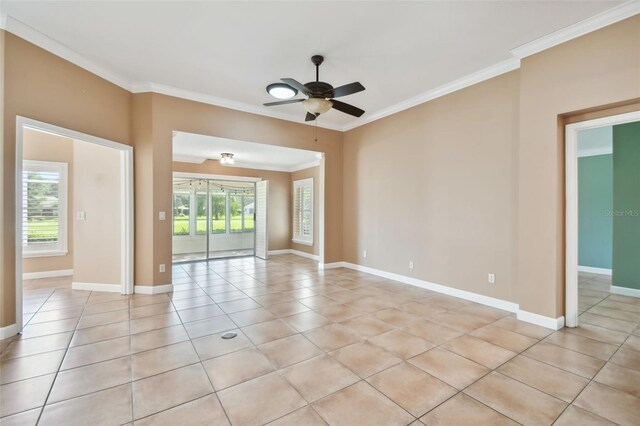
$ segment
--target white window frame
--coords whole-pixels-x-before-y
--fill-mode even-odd
[[[312,246],[313,244],[314,224],[313,215],[314,209],[314,192],[313,177],[304,179],[293,181],[292,208],[292,241],[299,244]],[[304,193],[306,187],[310,187],[311,199],[310,232],[310,236],[297,235],[295,227],[296,215],[296,191],[298,188],[302,188]],[[299,220],[301,230],[302,228],[303,210],[300,208],[300,217]]]
[[[24,179],[24,173],[33,172],[54,172],[59,173],[60,177],[59,181],[58,198],[59,207],[58,214],[58,242],[49,244],[33,245],[29,245],[22,234],[23,258],[63,256],[68,255],[68,164],[63,162],[56,162],[29,160],[23,160],[23,172],[22,179]],[[27,205],[24,205],[22,214],[25,221],[23,227],[27,227],[24,209]],[[22,189],[24,198],[24,191],[28,191],[25,185]]]

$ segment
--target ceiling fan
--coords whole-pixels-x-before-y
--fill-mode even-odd
[[[265,106],[274,106],[295,103],[303,103],[303,107],[307,110],[305,121],[313,121],[321,114],[326,112],[332,108],[342,112],[359,118],[365,111],[354,106],[334,99],[340,97],[357,93],[365,90],[364,86],[358,82],[348,84],[335,88],[331,85],[325,82],[319,81],[319,67],[322,63],[324,59],[322,55],[314,55],[311,59],[312,63],[316,66],[316,81],[309,82],[304,85],[292,78],[283,78],[280,80],[286,84],[278,83],[272,84],[267,87],[267,91],[274,96],[282,98],[291,97],[295,96],[299,91],[307,97],[307,99],[292,99],[266,103]]]

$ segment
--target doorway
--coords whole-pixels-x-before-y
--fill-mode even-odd
[[[256,255],[256,179],[235,180],[175,173],[173,179],[172,206],[172,247],[173,263],[177,263],[238,257],[251,256]]]
[[[631,258],[640,251],[640,197],[637,187],[640,176],[640,111],[570,124],[565,127],[566,237],[566,293],[565,298],[566,326],[577,327],[583,313],[595,320],[601,315],[622,319],[625,315],[615,313],[625,297],[640,298],[640,271],[637,260]]]
[[[25,312],[25,281],[65,277],[70,289],[115,292],[126,294],[133,294],[133,147],[23,117],[17,117],[16,126],[15,224],[16,234],[16,325],[19,332],[25,322],[37,314],[37,297],[29,299],[29,312]],[[54,261],[72,255],[72,266],[62,269]],[[107,222],[114,225],[109,228],[110,235],[101,240],[102,233],[88,228],[105,229]],[[65,143],[65,154],[51,146],[56,141]],[[101,254],[105,249],[115,253],[107,263]],[[33,283],[36,288],[47,283]],[[82,174],[89,169],[92,175]],[[108,192],[100,190],[108,187]],[[39,266],[34,266],[37,259]]]

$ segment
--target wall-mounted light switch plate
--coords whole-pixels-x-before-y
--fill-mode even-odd
[[[85,221],[86,219],[86,212],[84,211],[78,211],[76,214],[76,219],[80,221]]]
[[[159,214],[159,220],[162,221],[166,220],[166,212],[162,211],[160,211]]]

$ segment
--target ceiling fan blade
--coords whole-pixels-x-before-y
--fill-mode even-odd
[[[307,112],[305,119],[305,121],[312,121],[316,120],[317,116],[311,113]]]
[[[277,101],[273,102],[265,103],[262,105],[267,106],[272,106],[288,104],[301,102],[305,100],[303,99],[292,99],[290,100]]]
[[[360,92],[365,90],[365,88],[362,84],[358,82],[354,82],[349,84],[338,87],[332,90],[334,94],[333,97],[340,97]]]
[[[344,113],[357,117],[359,117],[363,115],[365,111],[354,106],[343,102],[331,99],[331,101],[333,104],[333,108]]]
[[[296,89],[300,92],[307,96],[311,96],[311,91],[305,86],[294,79],[290,78],[282,78],[281,81]]]

